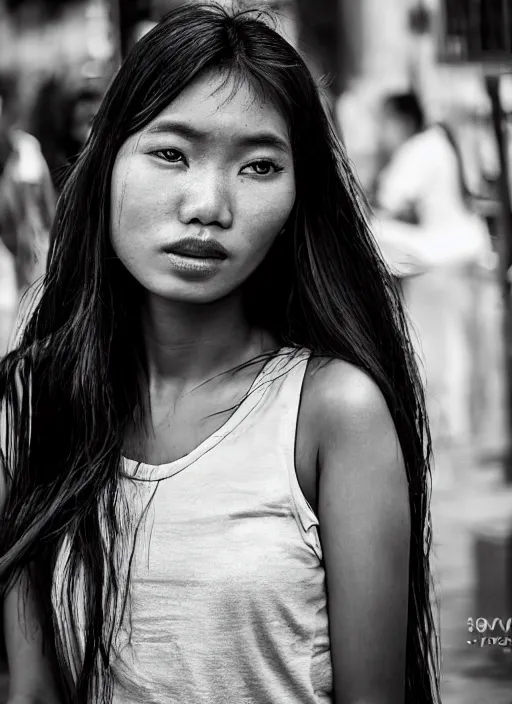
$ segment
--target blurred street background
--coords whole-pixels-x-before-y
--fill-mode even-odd
[[[239,0],[246,7],[268,6],[277,12],[280,31],[303,52],[322,89],[326,105],[372,206],[376,238],[402,287],[426,381],[435,456],[433,479],[434,564],[438,598],[443,670],[443,704],[512,704],[512,541],[512,452],[510,447],[512,398],[512,324],[510,286],[512,269],[511,182],[506,173],[512,171],[512,0]],[[43,271],[47,237],[55,204],[67,172],[84,142],[104,91],[125,52],[166,12],[182,0],[0,0],[0,355],[7,350],[21,294]],[[0,704],[7,699],[8,674],[0,656]]]

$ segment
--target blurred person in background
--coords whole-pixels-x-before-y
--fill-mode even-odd
[[[74,162],[89,136],[92,121],[98,110],[103,93],[99,86],[91,82],[78,88],[70,87],[67,81],[56,75],[48,78],[42,83],[33,105],[31,124],[31,132],[39,141],[43,155],[48,165],[56,192],[60,193],[70,167]]]
[[[31,284],[44,273],[48,249],[49,233],[54,213],[55,198],[49,171],[38,142],[34,137],[18,128],[18,86],[15,72],[1,71],[0,76],[0,238],[2,243],[1,260],[2,276],[0,282],[1,332],[0,353],[4,353],[19,299]]]
[[[489,234],[484,222],[471,210],[471,198],[465,182],[461,156],[450,128],[442,124],[427,125],[420,102],[414,93],[391,95],[384,101],[380,123],[380,141],[382,164],[375,191],[375,203],[379,218],[375,231],[385,258],[400,281],[405,303],[412,321],[419,354],[424,364],[437,461],[450,458],[452,464],[468,451],[472,435],[471,420],[471,394],[475,355],[475,312],[478,308],[478,296],[475,290],[475,267],[492,265],[493,255]]]
[[[0,536],[0,582],[5,600],[12,696],[28,690],[26,672],[34,672],[31,695],[45,690],[48,701],[70,700],[90,704],[153,702],[216,704],[248,702],[430,704],[438,701],[439,674],[430,587],[429,434],[422,389],[400,301],[362,213],[362,198],[343,149],[330,126],[315,81],[300,55],[256,13],[231,14],[219,7],[191,4],[171,13],[137,43],[113,80],[57,206],[50,262],[41,297],[14,350],[0,365],[0,402],[5,413]]]

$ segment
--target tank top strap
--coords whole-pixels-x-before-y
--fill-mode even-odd
[[[268,402],[263,410],[269,430],[267,438],[276,443],[283,458],[288,477],[293,512],[303,539],[321,560],[322,552],[318,529],[319,523],[318,518],[304,495],[298,480],[295,461],[298,423],[306,373],[311,356],[311,350],[286,348],[275,359],[260,380],[261,384],[270,383],[266,395]]]

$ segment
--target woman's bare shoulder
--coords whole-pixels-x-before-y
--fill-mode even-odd
[[[368,427],[389,421],[389,411],[383,395],[378,385],[367,372],[344,360],[328,357],[311,357],[304,384],[303,403],[303,411],[311,425],[312,432],[320,439],[319,434],[320,429],[336,428],[340,431],[340,424],[344,427],[364,426]]]
[[[305,377],[299,416],[295,459],[296,469],[304,491],[311,505],[318,509],[320,478],[328,457],[335,457],[335,461],[346,473],[348,465],[353,466],[368,465],[368,452],[371,446],[380,445],[381,452],[396,455],[396,439],[393,423],[380,389],[368,374],[348,362],[339,359],[311,357]]]

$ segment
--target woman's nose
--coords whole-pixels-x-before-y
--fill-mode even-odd
[[[217,171],[212,170],[199,176],[195,175],[191,176],[181,203],[179,215],[180,221],[184,224],[198,222],[203,225],[209,225],[216,224],[223,228],[230,228],[233,219],[232,206],[232,200],[229,185],[226,178]]]

